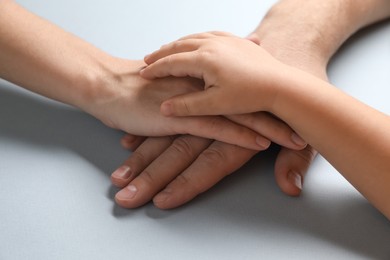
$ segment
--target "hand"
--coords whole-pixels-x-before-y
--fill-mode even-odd
[[[177,134],[188,134],[210,138],[219,140],[255,150],[264,150],[269,146],[270,141],[262,135],[222,117],[217,116],[213,117],[171,118],[165,117],[160,114],[159,108],[162,101],[176,95],[200,90],[203,83],[195,79],[185,78],[168,78],[151,81],[143,79],[138,75],[140,69],[145,65],[142,61],[137,62],[131,61],[122,61],[117,63],[114,68],[118,76],[117,82],[110,82],[109,90],[100,94],[98,101],[93,103],[94,105],[88,109],[90,113],[94,115],[110,127],[117,128],[136,135],[153,136],[163,136]],[[295,149],[302,149],[304,146],[291,145],[291,141],[283,142]]]
[[[205,90],[183,95],[164,102],[161,107],[161,112],[165,115],[183,116],[196,115],[202,115],[239,114],[258,111],[270,111],[277,95],[281,90],[281,86],[288,85],[288,79],[284,76],[289,70],[287,66],[278,61],[265,51],[252,42],[226,33],[215,32],[188,36],[170,44],[164,46],[159,50],[147,56],[145,60],[149,65],[140,72],[143,77],[151,79],[173,75],[178,77],[191,76],[205,80]]]
[[[180,140],[172,139],[162,145],[160,141],[149,138],[147,142],[143,143],[146,138],[127,135],[120,141],[125,148],[135,151],[112,175],[112,182],[119,187],[124,187],[129,184],[137,186],[138,193],[132,198],[126,197],[128,187],[116,196],[117,203],[124,207],[132,208],[140,206],[153,199],[156,206],[164,209],[177,207],[185,203],[214,185],[221,179],[239,168],[255,155],[255,151],[245,149],[218,142],[214,142],[202,151],[202,156],[197,155],[201,152],[192,150],[192,157],[187,154],[182,154],[177,147],[182,143],[204,142],[200,140],[187,140],[190,136],[183,136]],[[291,196],[300,196],[306,172],[317,152],[309,145],[305,149],[297,151],[282,147],[275,163],[275,178],[282,191]],[[262,44],[274,47],[277,52],[272,54],[291,65],[296,65],[326,80],[325,66],[326,63],[311,57],[318,57],[308,52],[303,52],[301,48],[293,49],[285,45],[285,40],[279,39],[273,43],[272,41],[275,37],[271,36],[269,40],[264,37]],[[259,43],[258,36],[253,33],[250,37]],[[160,154],[153,152],[157,149],[164,152]],[[148,189],[139,189],[146,186]],[[130,191],[135,187],[131,186]],[[139,146],[142,142],[142,147]]]

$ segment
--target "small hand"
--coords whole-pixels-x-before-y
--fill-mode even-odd
[[[186,93],[199,91],[202,87],[202,82],[196,79],[184,78],[173,78],[173,77],[151,81],[143,79],[139,75],[139,71],[145,64],[141,62],[123,61],[123,64],[119,64],[117,70],[120,71],[116,85],[114,84],[110,87],[112,90],[110,94],[104,95],[104,100],[98,103],[92,111],[95,116],[100,119],[110,127],[117,128],[136,135],[151,136],[163,136],[177,134],[189,134],[219,140],[251,149],[256,150],[265,150],[270,144],[270,140],[248,128],[233,122],[224,117],[216,116],[170,118],[162,116],[159,111],[161,103],[170,97]]]
[[[185,37],[175,42],[164,46],[159,50],[145,57],[145,62],[149,65],[140,72],[142,76],[149,79],[165,77],[170,75],[180,77],[189,76],[203,79],[205,83],[205,90],[179,96],[164,102],[161,107],[161,112],[165,115],[183,116],[196,115],[222,115],[239,114],[258,111],[270,111],[274,100],[278,93],[281,80],[289,67],[278,61],[255,43],[226,33],[204,33]]]

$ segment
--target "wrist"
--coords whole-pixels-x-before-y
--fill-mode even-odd
[[[115,120],[109,111],[113,110],[117,100],[125,99],[131,103],[136,91],[131,91],[130,89],[138,85],[137,80],[141,79],[138,75],[141,68],[145,65],[143,61],[128,60],[111,57],[107,57],[96,64],[94,69],[84,76],[84,80],[79,82],[84,85],[84,87],[80,86],[83,90],[81,95],[79,107],[84,111],[90,114],[100,120],[110,127],[117,128]]]

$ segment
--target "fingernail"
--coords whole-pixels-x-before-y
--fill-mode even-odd
[[[270,146],[271,142],[267,139],[261,136],[257,136],[256,138],[256,142],[258,145],[259,146],[263,149],[267,149]]]
[[[291,136],[291,140],[296,144],[300,146],[303,146],[307,144],[305,140],[303,140],[300,136],[295,133],[294,132]]]
[[[166,189],[162,191],[159,194],[154,197],[153,202],[156,203],[161,203],[167,200],[171,195],[171,191],[170,189]]]
[[[165,102],[162,104],[160,109],[162,114],[166,116],[169,116],[173,114],[173,111],[172,104],[168,102]]]
[[[302,179],[301,175],[296,172],[292,171],[290,171],[288,175],[288,179],[290,183],[291,183],[295,186],[301,190],[302,190]]]
[[[144,61],[146,61],[150,56],[150,54],[144,56]]]
[[[121,179],[126,179],[130,178],[131,174],[131,170],[129,166],[124,165],[115,170],[112,174],[113,177]]]
[[[117,193],[116,196],[119,199],[126,200],[131,199],[135,196],[137,192],[137,188],[133,185],[129,185]]]

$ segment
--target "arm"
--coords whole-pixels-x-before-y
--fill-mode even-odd
[[[369,24],[380,20],[387,16],[386,1],[368,0],[352,1],[348,0],[310,1],[300,0],[283,0],[274,5],[253,33],[257,38],[261,39],[261,45],[276,58],[285,63],[299,68],[326,80],[326,66],[332,55],[345,40],[357,30]],[[157,149],[160,144],[154,141],[143,143],[143,147],[137,148],[141,140],[136,138],[131,140],[125,140],[126,145],[137,150],[123,165],[132,169],[132,178],[122,178],[119,170],[115,171],[112,177],[113,183],[121,187],[130,183],[140,187],[149,186],[148,190],[139,189],[139,193],[131,198],[122,197],[117,203],[126,207],[135,207],[145,203],[155,196],[155,205],[161,208],[172,208],[183,204],[215,184],[221,179],[240,167],[253,156],[255,152],[221,143],[215,142],[203,151],[193,151],[192,156],[184,156],[167,143],[163,153],[150,155],[152,150]],[[296,184],[301,185],[307,169],[316,152],[308,145],[304,150],[297,152],[283,147],[277,158],[275,166],[275,174],[278,184],[285,193],[292,195],[298,195],[301,190]],[[165,158],[181,158],[185,166],[180,165],[176,160],[167,165]],[[147,175],[142,171],[146,168],[152,178],[152,182],[147,182]],[[167,172],[169,176],[161,178],[161,172]],[[140,160],[139,157],[148,157],[149,161]],[[169,187],[166,191],[160,192],[165,186]],[[197,157],[199,153],[207,156]],[[179,176],[177,180],[172,180],[175,176]],[[188,180],[183,184],[182,179]],[[298,179],[293,176],[299,175]],[[164,196],[164,200],[159,199]]]
[[[387,199],[390,195],[390,162],[390,119],[387,115],[367,106],[325,82],[297,69],[281,63],[260,48],[256,47],[237,37],[218,33],[187,36],[181,42],[166,46],[147,58],[147,62],[152,64],[142,71],[144,76],[189,75],[201,76],[205,81],[206,91],[188,94],[175,98],[162,105],[162,112],[168,115],[190,115],[246,113],[256,111],[269,111],[290,125],[315,148],[337,169],[370,201],[389,218],[390,216],[390,207]],[[237,81],[231,79],[230,75],[239,75],[237,80],[242,83],[237,87]],[[260,69],[257,73],[253,71],[252,66]],[[164,66],[169,62],[169,70]],[[185,111],[180,105],[185,104]],[[182,48],[187,49],[181,53]]]
[[[269,146],[270,141],[262,135],[222,117],[205,117],[194,119],[189,118],[180,120],[163,118],[159,113],[159,106],[163,99],[185,92],[198,90],[200,85],[198,81],[187,79],[165,79],[161,81],[148,81],[139,77],[138,72],[145,64],[141,61],[131,61],[115,58],[100,50],[88,43],[29,12],[10,0],[2,0],[0,6],[0,77],[24,87],[32,91],[53,99],[75,106],[96,117],[111,127],[120,129],[134,134],[155,136],[187,133],[225,141],[256,150],[262,150]]]

